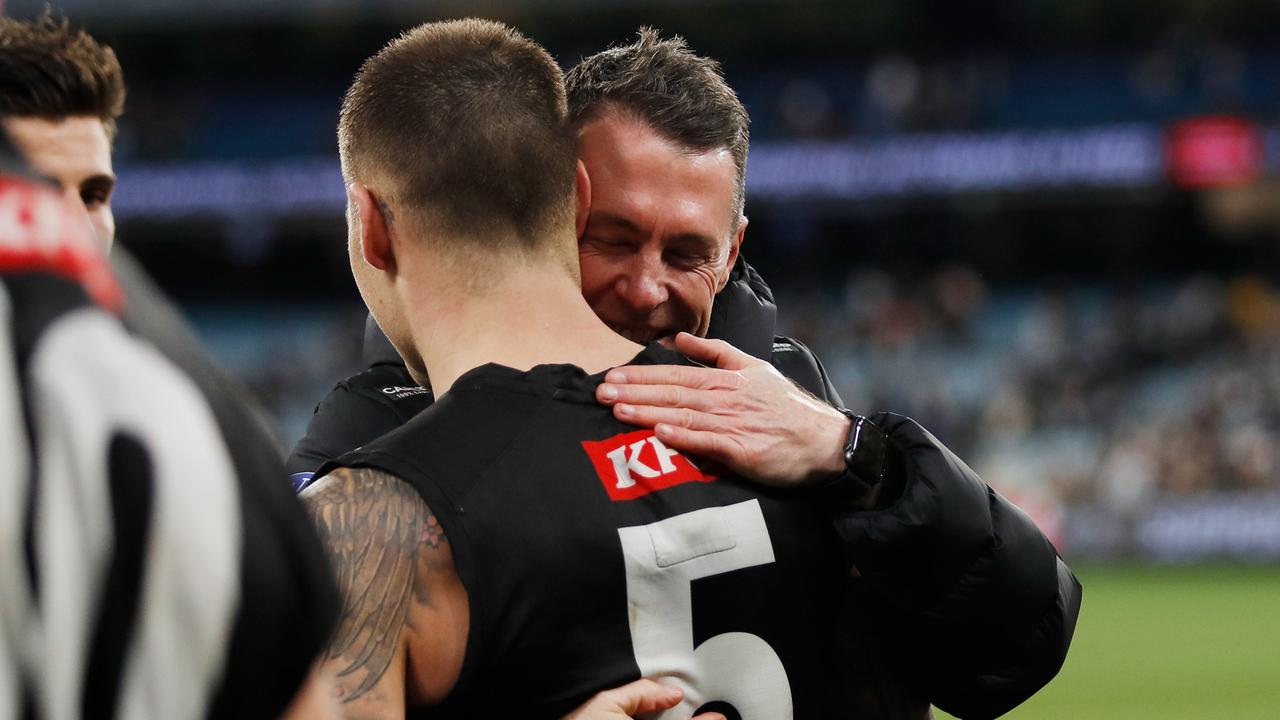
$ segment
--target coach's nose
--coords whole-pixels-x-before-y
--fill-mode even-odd
[[[667,301],[668,295],[661,260],[648,254],[638,254],[630,266],[627,273],[623,274],[619,279],[617,287],[618,294],[631,309],[641,314],[650,312]]]

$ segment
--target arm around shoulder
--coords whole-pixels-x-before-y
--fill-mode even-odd
[[[933,704],[961,718],[984,718],[1000,716],[1032,695],[1054,677],[1064,661],[1080,608],[1081,586],[1031,519],[989,487],[963,462],[922,427],[904,416],[882,413],[870,418],[888,435],[903,483],[900,495],[879,510],[840,512],[835,527],[867,590],[899,624],[895,634],[915,667],[916,681]]]

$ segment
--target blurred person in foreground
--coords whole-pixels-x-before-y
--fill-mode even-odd
[[[81,207],[102,250],[110,249],[116,227],[110,204],[115,182],[110,149],[117,130],[116,122],[123,111],[126,91],[121,67],[113,51],[95,41],[90,35],[47,12],[36,20],[28,21],[0,17],[0,114],[4,129],[36,173],[51,183],[76,207]]]
[[[656,426],[657,436],[671,447],[704,455],[766,485],[811,486],[826,496],[854,572],[846,618],[848,690],[860,717],[922,717],[931,703],[962,717],[996,717],[1023,701],[1051,679],[1064,661],[1080,606],[1080,585],[1030,519],[986,486],[965,464],[916,423],[884,412],[866,419],[844,410],[818,359],[799,342],[774,335],[776,310],[769,287],[738,253],[748,224],[743,211],[748,134],[746,112],[712,61],[694,55],[679,38],[666,40],[645,29],[634,43],[589,56],[567,74],[568,103],[591,188],[591,202],[577,220],[583,294],[595,312],[615,331],[636,341],[661,340],[718,369],[645,367],[615,370],[599,388],[599,397],[629,423]],[[433,402],[424,367],[404,364],[371,322],[366,343],[371,368],[342,382],[318,407],[309,430],[289,460],[295,483],[304,484],[320,463],[396,428]],[[743,353],[676,332],[724,339]]]
[[[656,342],[643,346],[613,332],[582,296],[576,238],[591,191],[568,117],[561,70],[542,47],[498,22],[464,20],[428,24],[409,30],[364,63],[342,103],[338,143],[348,191],[349,252],[360,294],[416,374],[430,377],[438,402],[395,431],[327,464],[302,494],[328,545],[346,602],[329,660],[349,717],[558,717],[605,688],[646,678],[675,686],[684,697],[664,717],[732,709],[749,720],[840,717],[837,621],[847,571],[837,539],[816,496],[775,491],[722,472],[714,476],[646,430],[624,423],[594,398],[605,371],[620,364],[684,364],[684,357]]]
[[[20,337],[19,366],[41,336],[35,318],[82,310],[78,295],[89,294],[91,311],[124,311],[127,331],[94,346],[108,355],[62,371],[61,381],[101,381],[129,394],[127,398],[96,387],[76,407],[79,427],[22,442],[11,406],[21,394],[35,398],[45,387],[17,391],[0,377],[0,456],[19,479],[41,457],[47,463],[88,429],[98,438],[104,422],[84,424],[94,409],[112,417],[130,402],[145,410],[148,397],[183,393],[188,382],[150,360],[131,370],[119,367],[112,349],[116,343],[145,354],[153,342],[195,379],[223,428],[224,438],[209,434],[188,412],[144,414],[145,436],[162,420],[174,426],[116,463],[114,439],[110,468],[81,464],[77,479],[90,484],[39,500],[40,486],[67,482],[65,467],[31,475],[32,485],[5,484],[6,510],[39,509],[55,523],[42,537],[64,531],[66,504],[84,502],[79,519],[90,526],[83,543],[107,541],[112,552],[48,555],[43,572],[22,537],[35,537],[38,525],[11,514],[0,519],[8,553],[0,570],[0,716],[24,717],[110,717],[114,715],[175,718],[335,718],[338,708],[317,673],[301,674],[318,654],[337,611],[337,598],[317,539],[294,499],[274,482],[282,470],[272,438],[235,384],[210,364],[178,316],[121,249],[111,257],[126,289],[123,293],[98,255],[111,247],[114,235],[111,145],[127,91],[114,51],[48,13],[32,22],[0,17],[0,125],[15,136],[37,175],[62,195],[64,206],[19,170],[16,155],[3,154],[5,209],[19,217],[47,213],[59,223],[87,221],[90,232],[0,238],[0,301],[8,285],[16,286],[14,307],[0,303],[1,316],[32,335]],[[572,716],[577,720],[600,720],[670,707],[680,700],[679,691],[640,681],[596,695]],[[153,495],[166,489],[180,476],[212,483],[164,514],[165,525],[185,524],[190,533],[150,529],[163,518],[147,514]],[[191,472],[171,462],[179,447],[184,461],[208,460],[205,443],[224,444],[242,488],[227,487],[226,458],[218,453],[213,468]],[[94,624],[62,630],[69,607],[95,611],[96,602],[103,606]],[[149,553],[146,542],[165,542],[165,564],[138,578]],[[109,508],[75,493],[106,499],[106,490],[91,483],[106,472],[112,485]],[[47,416],[31,415],[51,426],[67,425],[64,406]],[[153,647],[125,651],[136,626]],[[67,579],[39,598],[40,574]],[[158,450],[170,460],[157,473],[145,453]],[[110,575],[84,586],[70,576],[102,574],[109,565]],[[228,516],[225,499],[238,497],[241,517]],[[228,575],[226,548],[240,548]],[[139,420],[131,415],[120,422],[136,434]],[[25,547],[29,569],[24,576],[18,552]],[[168,410],[187,401],[173,398],[160,404]],[[217,614],[231,601],[235,617]],[[112,522],[105,528],[100,513],[110,509]],[[183,515],[208,510],[200,519]]]
[[[225,377],[211,365],[174,312],[125,257],[115,258],[119,284],[79,213],[39,181],[23,176],[8,154],[0,180],[0,411],[0,717],[335,718],[336,708],[313,664],[336,618],[337,596],[321,547],[296,498],[277,480],[282,469],[275,445]]]
[[[314,665],[336,619],[338,598],[322,548],[298,501],[276,480],[283,470],[276,446],[236,388],[209,360],[173,309],[122,250],[105,257],[111,234],[109,138],[124,101],[124,83],[114,54],[85,33],[47,15],[30,23],[0,17],[0,124],[23,140],[35,172],[21,164],[6,138],[0,156],[0,505],[0,718],[334,718],[337,709]]]

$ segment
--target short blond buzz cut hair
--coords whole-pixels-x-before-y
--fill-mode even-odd
[[[345,180],[362,182],[404,211],[451,235],[472,237],[493,243],[512,238],[531,249],[554,223],[571,219],[577,152],[576,135],[569,126],[562,70],[543,47],[504,24],[476,19],[428,23],[406,31],[363,64],[343,100],[338,127],[339,148]]]

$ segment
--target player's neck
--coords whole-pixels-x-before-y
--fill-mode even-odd
[[[593,313],[582,296],[579,284],[562,268],[549,263],[542,267],[532,263],[506,272],[502,278],[477,292],[462,282],[407,298],[412,308],[410,321],[416,347],[420,349],[436,397],[443,395],[462,374],[490,362],[524,371],[541,364],[574,364],[591,374],[625,363],[643,348],[615,334]]]

